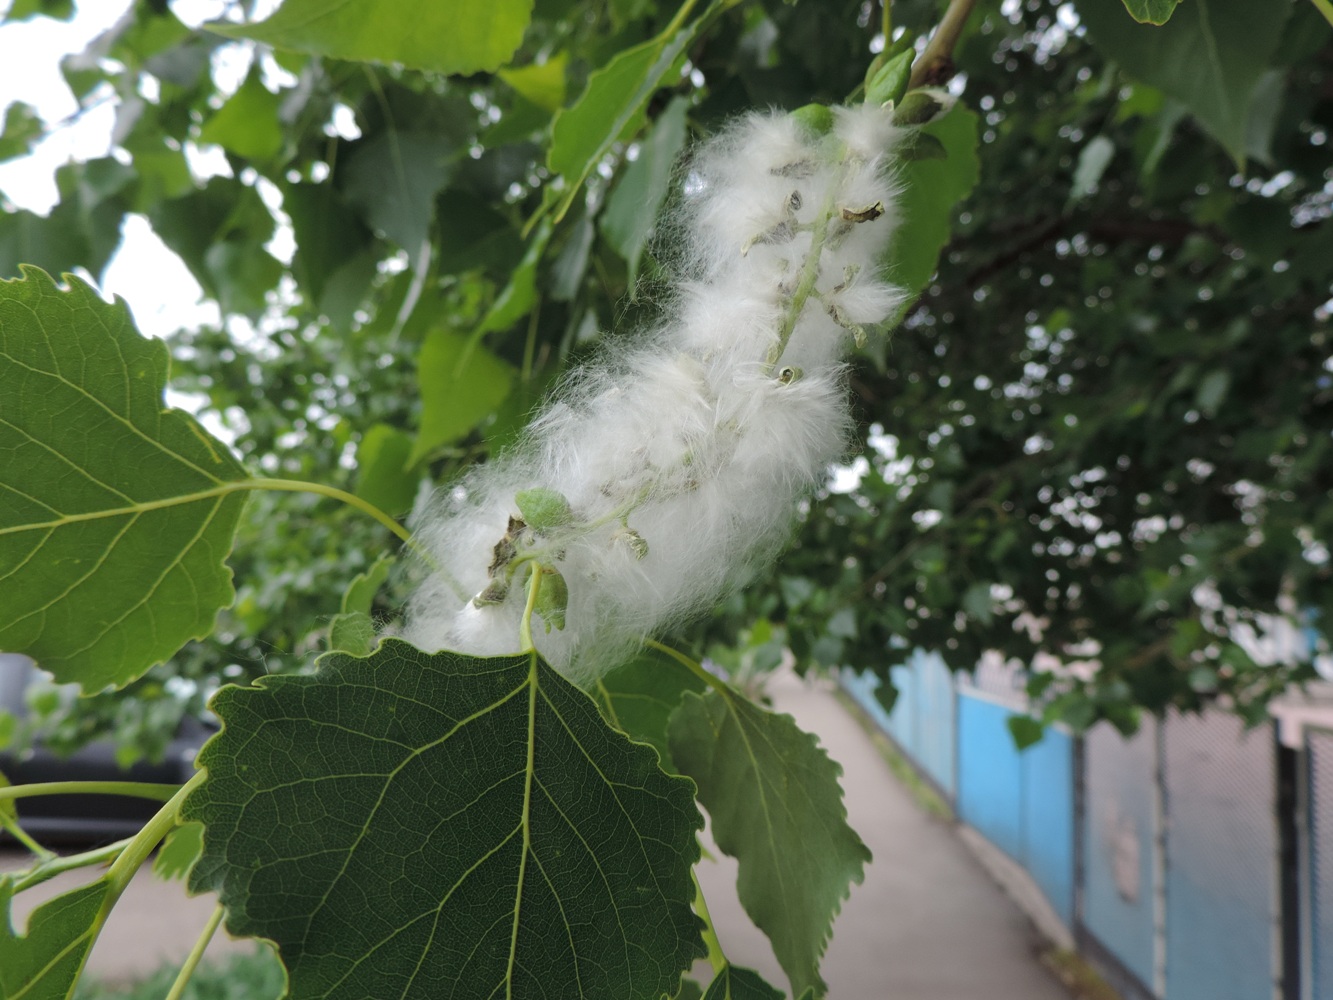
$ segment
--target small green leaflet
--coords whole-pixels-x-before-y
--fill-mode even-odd
[[[206,26],[212,31],[232,37],[248,38],[282,48],[357,62],[374,62],[448,74],[492,71],[504,64],[518,47],[531,16],[532,0],[412,0],[287,0],[271,17],[259,23],[242,25],[218,21]]]
[[[1170,18],[1181,0],[1123,0],[1125,7],[1133,18],[1138,22],[1159,25],[1165,24]]]
[[[196,822],[181,824],[172,829],[163,842],[153,861],[152,870],[157,877],[165,881],[185,878],[197,860],[202,850],[202,825]]]
[[[0,877],[0,997],[27,1000],[64,1000],[72,995],[76,979],[102,924],[101,911],[111,890],[107,876],[56,897],[40,906],[29,917],[26,933],[18,934],[13,929],[12,907],[14,884],[11,876]]]
[[[690,781],[662,774],[652,751],[609,729],[590,700],[533,654],[480,659],[447,652],[428,654],[392,637],[364,660],[337,653],[321,657],[316,675],[266,677],[257,688],[223,688],[213,701],[225,727],[200,753],[209,778],[185,803],[182,816],[205,823],[204,852],[191,877],[191,891],[220,891],[231,933],[275,941],[289,973],[290,998],[556,997],[654,1000],[675,990],[686,967],[705,952],[691,908],[699,817]]]
[[[329,648],[360,656],[369,655],[378,639],[378,631],[370,613],[376,595],[387,580],[397,557],[383,553],[366,571],[356,576],[348,586],[342,598],[340,612],[331,619],[329,629]]]
[[[139,336],[123,303],[107,304],[87,285],[72,276],[62,291],[46,273],[28,267],[25,279],[0,283],[0,649],[28,654],[61,682],[78,681],[87,693],[125,684],[211,629],[217,610],[234,598],[230,575],[223,562],[231,548],[247,481],[240,463],[188,415],[162,407],[169,358],[164,344]]]
[[[819,996],[827,989],[818,971],[832,923],[852,882],[860,882],[871,853],[847,823],[838,779],[842,769],[826,755],[814,736],[800,730],[790,716],[768,712],[732,691],[712,691],[702,697],[688,692],[670,722],[669,741],[675,764],[698,784],[698,798],[712,817],[712,833],[720,850],[739,860],[738,895],[751,919],[770,939],[775,955],[798,994],[810,987]]]

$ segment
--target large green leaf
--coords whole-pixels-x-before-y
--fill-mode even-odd
[[[8,1000],[63,1000],[72,995],[75,983],[101,924],[100,914],[110,889],[107,876],[65,893],[39,906],[29,917],[26,932],[21,935],[14,930],[11,909],[14,892],[12,876],[0,877],[0,996]]]
[[[532,654],[480,659],[449,653],[428,654],[389,638],[367,659],[329,653],[314,676],[273,676],[256,688],[223,688],[213,702],[225,728],[201,752],[210,777],[186,802],[182,815],[205,822],[205,849],[190,881],[194,891],[218,890],[227,908],[230,932],[274,940],[288,970],[292,999],[490,997],[631,1000],[672,994],[685,967],[704,950],[691,908],[699,817],[689,781],[662,774],[652,751],[607,728],[590,699]]]
[[[1181,0],[1123,0],[1125,7],[1134,19],[1139,22],[1157,25],[1165,24],[1171,17]]]
[[[415,465],[442,445],[454,442],[466,434],[494,410],[510,394],[515,374],[511,366],[480,345],[450,331],[438,330],[428,335],[422,347],[418,361],[418,380],[422,406],[421,423],[407,464]]]
[[[947,157],[943,160],[931,158],[908,160],[899,173],[903,218],[885,258],[889,279],[910,293],[894,323],[904,315],[911,302],[926,286],[935,272],[941,251],[951,237],[953,218],[959,204],[971,191],[980,176],[977,152],[977,115],[959,104],[939,120],[923,127],[922,131],[944,146]]]
[[[1258,84],[1275,55],[1284,24],[1294,6],[1288,2],[1257,3],[1252,0],[1195,0],[1180,4],[1168,23],[1161,26],[1134,23],[1117,5],[1099,0],[1079,0],[1076,6],[1093,42],[1109,57],[1119,62],[1129,74],[1182,101],[1239,163],[1245,159],[1247,122]]]
[[[733,691],[713,691],[702,697],[688,692],[671,721],[668,739],[676,766],[698,784],[699,798],[712,819],[712,833],[719,849],[739,861],[738,895],[749,916],[770,939],[775,954],[798,994],[810,987],[821,996],[826,987],[818,972],[832,923],[852,882],[859,882],[871,853],[847,823],[838,778],[842,770],[819,746],[815,737],[800,730],[790,716],[765,711]]]
[[[89,692],[130,681],[192,639],[208,634],[218,609],[233,599],[230,575],[223,562],[231,547],[242,499],[238,484],[245,472],[224,446],[207,435],[190,416],[161,405],[169,358],[164,344],[139,336],[123,303],[105,304],[89,286],[71,277],[64,291],[45,273],[29,267],[24,280],[0,282],[0,649],[29,654],[61,681],[77,681]]]
[[[492,71],[504,64],[518,47],[531,16],[532,0],[451,0],[446,4],[435,0],[287,0],[268,20],[247,26],[215,21],[207,27],[224,35],[249,38],[277,47],[353,61],[390,64],[447,74]]]
[[[675,98],[657,121],[651,133],[640,146],[637,159],[629,165],[609,198],[601,219],[601,228],[611,246],[624,257],[628,265],[628,282],[633,296],[640,260],[659,211],[668,193],[676,160],[687,139],[686,114],[689,102],[682,98]]]
[[[594,692],[599,708],[610,723],[637,741],[648,743],[657,749],[664,769],[674,773],[676,769],[672,760],[667,738],[669,720],[686,692],[701,693],[705,683],[684,666],[670,658],[645,651],[633,660],[612,671],[597,681]]]
[[[701,22],[697,20],[679,29],[669,29],[656,37],[619,53],[589,77],[587,89],[574,105],[559,112],[555,117],[547,160],[550,170],[564,178],[566,189],[557,208],[556,218],[561,217],[575,198],[584,180],[617,141],[629,138],[642,127],[646,119],[645,109],[649,99],[658,88],[668,82],[673,67],[678,67]]]

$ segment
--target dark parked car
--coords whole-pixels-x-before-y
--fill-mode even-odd
[[[125,770],[116,763],[114,743],[106,740],[92,742],[70,756],[61,756],[39,745],[22,751],[0,750],[0,771],[14,784],[78,780],[155,782],[181,784],[194,774],[193,760],[198,750],[216,728],[187,715],[161,762],[142,761]],[[24,798],[19,803],[20,823],[24,830],[42,844],[99,844],[131,836],[162,807],[160,801],[111,795],[59,795]],[[26,713],[25,690],[40,675],[27,658],[0,653],[0,708],[22,718]],[[0,843],[11,838],[0,830]]]

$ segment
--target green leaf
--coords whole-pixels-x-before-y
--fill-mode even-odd
[[[166,881],[185,879],[202,853],[203,825],[194,821],[175,826],[170,832],[159,849],[153,861],[152,870],[157,877]]]
[[[373,240],[373,234],[361,221],[330,183],[316,184],[298,183],[283,188],[283,208],[290,218],[297,248],[292,261],[292,274],[313,309],[327,311],[324,292],[329,281],[341,268],[355,260]]]
[[[627,261],[629,291],[634,294],[641,258],[659,212],[670,188],[673,169],[687,138],[686,114],[689,106],[685,98],[674,98],[658,119],[651,132],[640,145],[638,158],[628,165],[608,200],[599,222],[608,243]]]
[[[60,273],[80,267],[99,275],[119,243],[122,219],[129,206],[125,193],[134,180],[134,171],[112,158],[106,157],[82,163],[67,163],[56,171],[57,186],[61,199],[46,219],[24,210],[0,213],[0,276],[18,275],[20,263],[32,264],[52,273]]]
[[[25,280],[0,282],[0,456],[0,625],[0,649],[28,654],[61,682],[77,681],[89,694],[108,685],[122,686],[176,652],[186,641],[209,634],[217,610],[233,599],[230,575],[223,562],[231,547],[242,504],[244,470],[221,443],[207,435],[189,415],[161,405],[168,367],[167,347],[138,335],[123,303],[107,304],[76,278],[62,291],[46,273],[28,268]]]
[[[561,52],[544,62],[516,68],[512,67],[498,71],[498,76],[531,103],[550,112],[554,112],[564,105],[566,90],[566,75],[569,53]]]
[[[339,613],[331,618],[329,630],[329,649],[343,652],[356,656],[368,656],[374,649],[378,636],[375,624],[368,613],[360,611]]]
[[[1215,416],[1230,387],[1231,381],[1231,371],[1220,368],[1211,371],[1199,382],[1196,392],[1196,404],[1205,416],[1211,418]]]
[[[1115,152],[1114,142],[1104,136],[1099,135],[1092,138],[1082,149],[1074,172],[1070,198],[1071,202],[1080,200],[1093,193],[1114,156]]]
[[[26,932],[21,934],[13,930],[12,904],[15,886],[11,876],[0,877],[0,997],[27,1000],[64,1000],[72,995],[75,982],[101,925],[100,912],[111,890],[107,876],[62,894],[36,908],[29,917]]]
[[[0,800],[0,826],[12,831],[18,822],[17,800],[16,799]],[[0,772],[0,789],[11,787],[12,783],[3,772]],[[0,742],[0,746],[7,746],[9,741]],[[8,718],[13,719],[12,714]]]
[[[4,17],[2,22],[17,22],[37,16],[44,16],[55,20],[68,21],[74,16],[74,0],[14,0]]]
[[[506,286],[497,297],[478,327],[472,334],[471,341],[476,341],[488,333],[507,330],[530,312],[537,302],[537,273],[540,262],[554,228],[547,222],[543,222],[532,236],[522,259],[514,269]]]
[[[784,993],[769,984],[753,970],[728,964],[718,973],[704,995],[703,1000],[784,1000]]]
[[[22,102],[14,102],[6,109],[3,126],[0,130],[0,162],[26,155],[30,152],[33,144],[44,133],[44,123],[32,106]]]
[[[1137,22],[1158,25],[1165,24],[1170,18],[1181,0],[1123,0],[1125,7]]]
[[[1245,160],[1248,116],[1259,82],[1276,53],[1283,26],[1293,7],[1291,3],[1256,3],[1251,0],[1195,0],[1179,5],[1169,23],[1161,26],[1135,24],[1113,4],[1098,0],[1078,0],[1077,9],[1093,43],[1123,66],[1127,73],[1182,101],[1193,115],[1226,149],[1239,164]]]
[[[314,676],[272,676],[253,688],[224,687],[213,700],[225,728],[201,752],[209,778],[184,804],[182,815],[205,822],[205,851],[191,878],[192,892],[219,890],[231,934],[272,939],[289,970],[290,998],[496,996],[622,999],[671,995],[688,963],[703,954],[690,871],[700,854],[695,837],[701,825],[690,782],[662,774],[651,751],[606,727],[589,698],[532,654],[478,659],[447,652],[429,655],[391,637],[368,659],[326,654]]]
[[[934,274],[940,253],[950,238],[953,218],[958,205],[971,191],[979,177],[977,146],[978,118],[973,112],[959,104],[938,120],[922,128],[923,134],[938,140],[947,150],[946,160],[928,159],[909,161],[900,169],[903,220],[885,257],[890,279],[909,293],[909,297],[889,326],[896,325]]]
[[[172,251],[176,252],[207,293],[217,299],[224,313],[232,311],[256,316],[266,308],[265,295],[275,288],[285,268],[263,248],[276,229],[273,217],[254,188],[230,177],[214,177],[202,188],[184,196],[158,204],[148,213],[154,229]]]
[[[729,690],[724,694],[714,690],[703,696],[688,692],[671,720],[668,737],[672,755],[681,772],[696,780],[699,799],[711,816],[714,839],[721,850],[739,861],[738,897],[754,922],[770,938],[774,953],[797,993],[810,986],[820,995],[827,989],[818,970],[833,920],[852,882],[860,882],[871,853],[847,823],[838,778],[842,770],[819,746],[815,737],[800,730],[790,716],[770,713]]]
[[[1021,751],[1041,741],[1044,735],[1044,727],[1041,721],[1025,715],[1010,715],[1005,721],[1017,748]]]
[[[261,162],[275,158],[282,148],[284,140],[283,129],[279,119],[279,97],[263,85],[260,70],[256,64],[237,91],[203,124],[200,133],[200,141],[205,144],[215,144],[240,157]]]
[[[510,393],[515,375],[513,368],[480,345],[473,346],[469,340],[447,330],[437,330],[426,336],[418,360],[418,382],[422,405],[421,424],[408,462],[413,467],[439,447],[460,439],[493,411]]]
[[[905,92],[910,78],[912,63],[916,55],[915,49],[910,49],[895,56],[884,64],[867,83],[865,100],[867,104],[881,106],[886,103],[900,101]]]
[[[547,488],[538,487],[519,491],[515,495],[515,502],[524,521],[530,526],[540,532],[571,524],[574,518],[572,510],[566,497],[557,491]]]
[[[533,572],[541,572],[544,576],[538,593],[535,610],[543,620],[548,635],[553,627],[558,630],[564,630],[569,597],[568,585],[561,573],[552,566],[540,566],[534,568]]]
[[[556,211],[556,219],[561,218],[577,196],[586,177],[618,141],[627,140],[641,129],[646,119],[645,111],[648,100],[680,64],[701,23],[701,19],[674,31],[669,30],[641,44],[620,52],[603,67],[590,75],[586,90],[573,106],[561,110],[554,119],[547,163],[549,169],[564,178],[566,188]]]
[[[671,755],[667,737],[669,720],[686,692],[702,693],[705,683],[691,671],[673,659],[645,651],[633,660],[613,670],[597,681],[594,693],[598,705],[608,722],[637,741],[650,744],[657,749],[663,769],[671,773],[677,772]]]
[[[366,223],[415,257],[426,243],[432,219],[435,197],[447,184],[452,174],[458,149],[450,138],[429,132],[391,131],[357,144],[342,174],[342,190],[348,202],[357,209]]]
[[[369,615],[374,599],[387,580],[391,570],[397,560],[394,555],[386,553],[379,556],[373,564],[364,572],[354,577],[342,596],[341,611],[345,613],[360,612]]]
[[[451,0],[446,5],[430,0],[288,0],[269,19],[255,24],[209,23],[209,29],[227,36],[253,39],[273,46],[350,61],[379,63],[448,74],[466,74],[494,70],[504,64],[518,47],[531,16],[532,0]]]
[[[420,480],[420,474],[408,471],[413,441],[409,434],[386,424],[375,424],[363,435],[356,452],[357,474],[356,494],[388,514],[395,515],[407,511],[412,507]]]

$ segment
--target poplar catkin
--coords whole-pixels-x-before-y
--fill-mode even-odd
[[[817,129],[790,115],[752,114],[695,150],[670,232],[676,237],[676,277],[664,320],[568,376],[513,449],[474,470],[416,518],[415,531],[444,571],[430,574],[410,601],[404,636],[418,646],[481,655],[512,653],[518,648],[527,573],[543,572],[536,649],[576,683],[586,684],[625,660],[643,640],[710,608],[770,565],[788,539],[799,503],[823,482],[830,466],[845,454],[851,422],[843,358],[866,331],[892,314],[902,297],[880,274],[880,263],[896,223],[892,162],[900,133],[887,110],[865,107],[834,110],[831,128]]]

